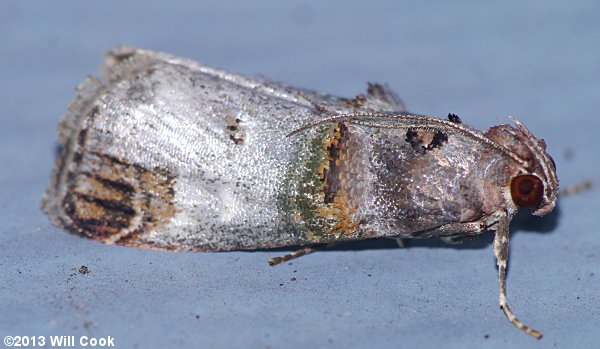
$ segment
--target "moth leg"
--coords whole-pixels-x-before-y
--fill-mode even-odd
[[[469,241],[475,239],[475,236],[469,235],[452,235],[448,236],[443,236],[439,238],[445,243],[448,244],[461,244],[467,241]]]
[[[390,238],[393,239],[396,243],[399,248],[404,248],[405,246],[405,239],[398,237],[394,237]]]
[[[472,239],[486,231],[488,228],[486,224],[483,219],[471,222],[457,223],[450,223],[440,227],[435,231],[443,235],[439,238],[447,244],[459,244]]]
[[[509,246],[509,230],[508,228],[509,222],[508,218],[503,211],[502,214],[498,216],[497,226],[495,228],[496,232],[494,240],[494,254],[497,260],[497,264],[499,272],[499,300],[500,306],[503,310],[509,321],[524,332],[538,339],[542,338],[542,333],[527,326],[514,315],[507,303],[506,288],[506,272],[508,260]]]
[[[486,217],[478,220],[470,222],[461,222],[449,223],[439,227],[435,229],[436,235],[439,236],[466,235],[474,236],[479,235],[486,231],[488,227],[486,223]]]
[[[308,245],[288,254],[281,256],[272,258],[268,260],[269,265],[273,266],[298,257],[311,253],[320,248],[333,245],[334,244],[328,244],[320,245],[314,244],[312,245]]]

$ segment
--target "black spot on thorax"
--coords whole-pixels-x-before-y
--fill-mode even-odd
[[[432,150],[438,148],[438,149],[442,147],[442,145],[448,141],[448,136],[444,132],[437,130],[433,135],[429,144],[425,145],[423,138],[430,138],[424,135],[412,129],[408,129],[406,135],[405,141],[409,143],[416,153],[423,155]]]
[[[448,141],[448,136],[444,133],[441,131],[436,131],[431,142],[430,143],[427,147],[427,150],[431,150],[437,148],[441,148],[442,145]]]
[[[409,143],[415,151],[416,152],[420,154],[425,154],[425,150],[424,143],[419,136],[419,134],[413,130],[412,129],[408,129],[406,134],[406,138],[405,141]]]
[[[462,122],[462,121],[458,115],[450,113],[449,115],[448,113],[448,120],[454,123],[461,124]]]

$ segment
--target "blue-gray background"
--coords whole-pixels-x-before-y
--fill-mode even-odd
[[[313,254],[284,265],[269,267],[265,261],[283,251],[215,253],[167,253],[104,245],[68,234],[52,226],[38,206],[52,169],[56,124],[74,95],[74,88],[88,74],[97,74],[103,51],[120,44],[131,44],[192,58],[210,65],[251,75],[260,74],[283,82],[351,97],[364,90],[366,81],[386,82],[402,96],[411,111],[444,117],[450,111],[479,129],[504,122],[513,114],[547,142],[556,161],[562,186],[599,178],[600,4],[596,1],[520,1],[487,3],[470,1],[424,2],[313,1],[165,2],[132,1],[11,1],[0,2],[0,335],[37,335],[114,336],[119,348],[200,347],[222,348],[373,347],[416,347],[485,348],[518,347],[600,348],[600,242],[598,189],[561,200],[558,212],[541,220],[522,215],[513,224],[511,266],[508,281],[509,301],[519,318],[546,334],[539,343],[509,325],[497,304],[497,277],[489,235],[459,248],[435,242],[415,242],[401,250],[386,242],[364,243]],[[83,264],[92,271],[85,276],[72,270]]]

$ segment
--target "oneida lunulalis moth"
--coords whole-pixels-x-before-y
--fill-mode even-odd
[[[369,84],[366,95],[345,99],[222,71],[171,55],[123,46],[107,53],[102,79],[87,78],[59,125],[59,152],[51,182],[45,194],[42,207],[54,224],[77,234],[111,244],[179,251],[220,251],[302,245],[306,248],[271,261],[276,263],[311,251],[314,246],[375,237],[416,238],[440,237],[449,242],[459,242],[490,230],[495,231],[494,250],[499,271],[500,305],[511,323],[538,339],[542,334],[516,319],[506,302],[505,280],[509,243],[509,222],[519,207],[529,208],[535,215],[545,215],[554,209],[558,186],[554,163],[543,140],[534,137],[522,123],[495,126],[483,133],[462,123],[459,117],[451,114],[447,120],[408,113],[397,95],[380,84]]]

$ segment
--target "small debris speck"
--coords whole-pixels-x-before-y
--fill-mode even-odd
[[[574,158],[575,154],[575,153],[572,148],[568,148],[566,149],[565,149],[563,154],[566,160],[572,160]]]
[[[296,278],[294,277],[289,280],[291,281],[296,281]]]
[[[484,337],[485,339],[489,339],[490,337],[490,335],[489,334],[485,334]]]
[[[89,274],[90,272],[89,268],[83,265],[79,268],[78,272],[85,275],[85,274]]]
[[[280,282],[279,286],[283,286],[285,284],[281,283]]]

